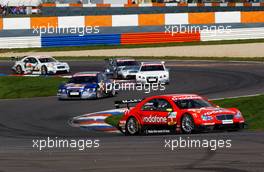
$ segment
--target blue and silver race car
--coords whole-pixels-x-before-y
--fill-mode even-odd
[[[112,81],[108,79],[104,73],[100,72],[81,72],[73,75],[73,76],[68,82],[63,84],[59,87],[57,95],[60,100],[69,99],[95,99],[105,97],[114,96],[116,93]]]

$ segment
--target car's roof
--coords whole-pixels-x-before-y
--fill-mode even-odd
[[[95,71],[91,71],[87,72],[79,72],[74,74],[73,77],[84,76],[96,76],[101,72]]]
[[[149,66],[154,65],[162,65],[165,63],[160,61],[156,61],[154,62],[141,62],[141,65],[146,66],[151,65]]]
[[[114,59],[118,62],[127,61],[135,61],[135,59],[131,58],[116,58]]]
[[[33,57],[38,59],[47,58],[53,58],[51,56],[41,55],[30,55],[25,57]]]
[[[203,97],[196,94],[169,94],[165,95],[160,95],[160,97],[167,97],[174,100],[178,100],[191,99],[203,99]]]

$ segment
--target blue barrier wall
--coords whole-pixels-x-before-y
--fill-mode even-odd
[[[87,35],[81,36],[77,35],[73,36],[72,35],[62,36],[42,36],[41,39],[41,47],[51,47],[70,46],[78,46],[97,45],[120,45],[121,35],[122,34],[99,34],[97,35]]]

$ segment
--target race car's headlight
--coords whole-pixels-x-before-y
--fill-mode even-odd
[[[96,90],[96,88],[88,88],[86,89],[85,90],[85,91],[90,92],[95,92]]]
[[[61,93],[65,93],[66,91],[66,89],[59,89],[58,92]]]
[[[213,117],[211,116],[205,115],[201,115],[202,120],[205,121],[213,120]]]
[[[138,78],[143,79],[145,79],[145,77],[140,75],[139,74]]]
[[[241,112],[238,111],[235,115],[235,116],[233,117],[237,119],[242,118],[242,116]]]

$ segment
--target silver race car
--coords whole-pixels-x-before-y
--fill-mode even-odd
[[[105,72],[109,75],[113,75],[111,76],[115,79],[135,79],[135,76],[139,69],[139,64],[135,59],[129,58],[113,58],[109,59],[106,59],[106,67]]]
[[[12,58],[13,60],[15,59],[16,61],[13,67],[12,68],[13,71],[18,74],[39,74],[44,75],[53,74],[64,73],[68,73],[70,72],[70,68],[67,62],[60,62],[53,58],[54,57],[46,56],[25,56],[19,59],[17,58]]]

